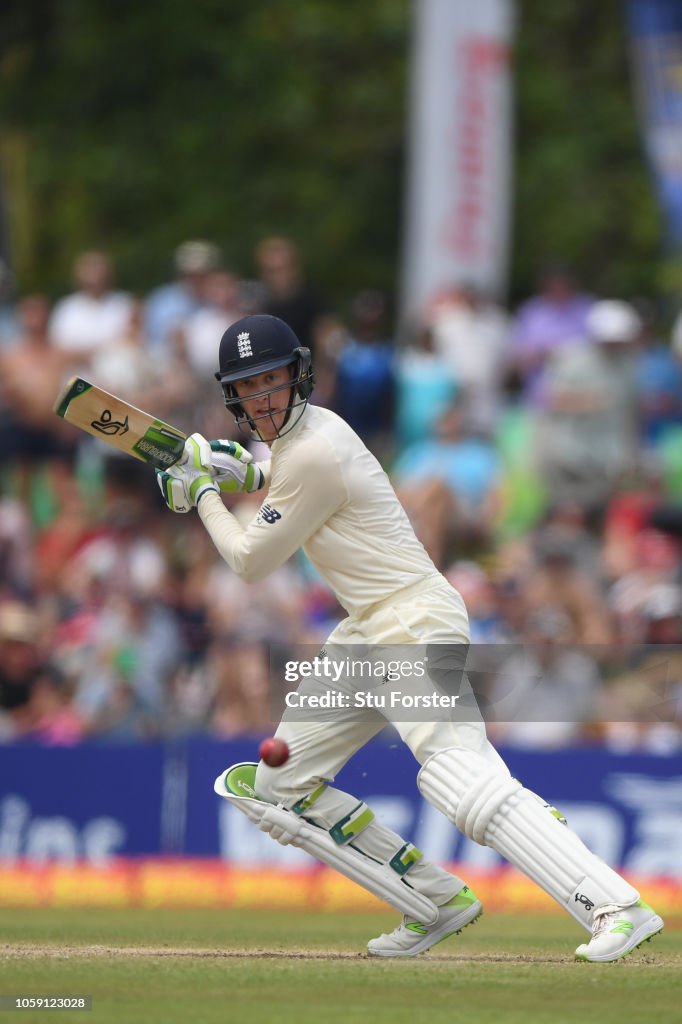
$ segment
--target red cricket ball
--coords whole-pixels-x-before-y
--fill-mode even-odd
[[[259,748],[259,755],[262,761],[269,766],[276,767],[283,765],[289,759],[289,750],[288,746],[284,740],[273,737],[269,737],[262,741]]]

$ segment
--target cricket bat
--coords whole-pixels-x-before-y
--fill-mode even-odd
[[[108,443],[128,454],[159,469],[165,469],[176,463],[183,454],[186,434],[180,430],[79,377],[73,377],[67,383],[58,397],[54,407],[55,413],[75,426]]]

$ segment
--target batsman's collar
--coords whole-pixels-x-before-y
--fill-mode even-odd
[[[274,456],[290,443],[297,435],[304,424],[308,422],[310,415],[310,405],[306,402],[306,406],[300,414],[295,424],[281,437],[274,440],[271,445],[271,451]],[[298,411],[295,407],[292,414],[296,414]]]

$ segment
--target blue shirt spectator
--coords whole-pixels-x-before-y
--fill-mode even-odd
[[[676,358],[668,346],[664,344],[654,344],[643,349],[638,353],[636,361],[636,375],[642,439],[646,445],[655,445],[667,427],[682,424],[682,365]]]
[[[218,249],[209,242],[197,240],[184,242],[176,249],[174,259],[177,280],[154,289],[149,295],[145,304],[144,332],[152,349],[160,350],[173,342],[173,332],[184,325],[191,315],[204,306],[204,289],[207,276],[218,268],[220,262]]]
[[[431,328],[425,328],[420,337],[418,346],[405,349],[397,359],[395,368],[396,406],[396,430],[398,445],[404,445],[433,436],[435,423],[455,399],[459,390],[445,359],[434,351]]]

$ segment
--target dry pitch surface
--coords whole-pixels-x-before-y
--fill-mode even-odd
[[[83,1022],[89,1024],[153,1022],[202,1024],[244,1022],[251,1024],[384,1024],[462,1022],[469,1024],[622,1024],[642,1021],[673,1022],[682,1018],[682,919],[670,920],[664,934],[622,962],[610,965],[575,964],[571,954],[583,934],[570,920],[552,916],[485,915],[479,923],[436,947],[431,953],[410,961],[376,960],[362,954],[367,938],[393,927],[397,919],[391,914],[346,914],[245,911],[103,910],[0,911],[0,994],[31,995],[92,994],[93,1012],[15,1011],[0,1020]]]

